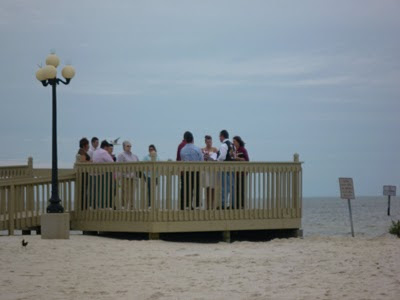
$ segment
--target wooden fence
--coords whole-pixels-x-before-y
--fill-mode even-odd
[[[31,156],[30,158],[29,156],[27,165],[7,166],[0,166],[0,180],[12,179],[19,178],[26,178],[33,177],[33,160]]]
[[[23,179],[7,180],[0,181],[0,230],[7,230],[11,236],[16,229],[23,230],[34,228],[40,226],[40,215],[45,213],[50,196],[51,188],[51,178],[21,178]],[[71,212],[75,209],[73,200],[75,185],[75,174],[65,176],[59,176],[59,191],[62,204],[67,212]]]
[[[302,167],[297,154],[292,162],[149,162],[91,164],[86,163],[76,164],[74,170],[65,170],[59,175],[60,197],[65,210],[71,214],[71,229],[86,231],[110,231],[159,233],[167,232],[215,231],[274,229],[301,229],[302,203]],[[15,229],[27,229],[40,226],[40,215],[45,212],[50,196],[51,176],[39,178],[0,179],[0,230],[8,230],[11,235]],[[44,176],[46,171],[31,171]]]
[[[294,162],[223,162],[150,162],[91,164],[77,164],[76,196],[77,202],[75,214],[71,224],[74,229],[100,231],[160,232],[205,231],[301,228],[302,181],[302,169],[297,155]]]

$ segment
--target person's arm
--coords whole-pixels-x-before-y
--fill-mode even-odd
[[[104,153],[104,158],[105,162],[114,162],[112,155],[107,152],[108,153]]]
[[[219,149],[220,154],[217,159],[219,161],[225,161],[228,150],[228,147],[225,142],[224,144],[221,145],[220,150]]]
[[[180,153],[182,148],[181,145],[179,145],[177,151],[177,156],[176,161],[181,161],[181,154]]]
[[[243,148],[243,152],[245,157],[245,161],[249,161],[249,157],[248,154],[247,149]]]
[[[199,161],[204,161],[204,156],[202,151],[199,147],[198,156],[199,154]]]

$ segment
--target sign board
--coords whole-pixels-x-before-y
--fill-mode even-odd
[[[355,199],[354,191],[353,180],[352,178],[339,178],[339,180],[341,196],[342,199]]]
[[[383,187],[383,195],[386,196],[394,196],[395,198],[396,194],[396,186],[386,185],[384,186]]]

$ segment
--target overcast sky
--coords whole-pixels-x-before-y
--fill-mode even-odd
[[[0,134],[2,141],[1,164],[24,163],[28,156],[33,156],[35,166],[51,166],[51,89],[43,87],[34,77],[38,64],[43,64],[50,50],[54,49],[61,60],[61,67],[70,62],[76,69],[76,76],[69,86],[58,86],[58,125],[60,167],[72,167],[80,137],[118,138],[132,140],[135,154],[143,158],[150,143],[155,143],[162,159],[175,158],[177,147],[185,130],[193,131],[196,145],[203,146],[203,136],[210,133],[218,147],[218,133],[222,128],[242,137],[253,161],[291,161],[296,151],[304,163],[304,196],[334,196],[339,194],[337,177],[354,177],[356,195],[381,195],[383,184],[400,185],[400,17],[400,1],[127,1],[55,1],[1,0],[0,5],[0,100]],[[116,146],[115,153],[121,152],[121,148]]]

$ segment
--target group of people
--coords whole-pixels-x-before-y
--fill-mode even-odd
[[[96,136],[91,139],[91,145],[89,145],[89,140],[86,138],[82,138],[79,142],[79,149],[76,158],[76,162],[85,162],[83,163],[91,162],[96,163],[119,162],[134,162],[139,161],[139,157],[131,152],[132,144],[128,141],[124,141],[122,145],[123,147],[123,152],[116,156],[113,154],[114,149],[114,145],[106,140],[102,141],[99,148],[99,140]],[[155,156],[157,161],[158,160],[156,147],[153,145],[149,145],[149,154],[144,157],[143,160],[147,161],[151,160],[151,156]]]
[[[229,139],[229,134],[227,130],[222,130],[219,134],[219,139],[221,143],[219,149],[213,146],[213,141],[210,135],[205,135],[205,147],[201,148],[194,144],[194,136],[189,130],[184,133],[182,142],[178,145],[176,160],[189,162],[210,161],[222,162],[227,161],[249,161],[249,156],[244,142],[240,136],[234,136],[231,142]],[[99,138],[93,137],[90,144],[88,138],[82,138],[79,142],[79,150],[77,154],[76,162],[110,163],[108,162],[135,162],[139,161],[139,157],[132,152],[132,144],[128,141],[123,142],[123,152],[116,156],[112,153],[114,145],[105,140],[102,141],[99,148]],[[234,174],[230,172],[222,172],[217,179],[215,174],[206,172],[203,176],[203,180],[206,191],[207,202],[211,207],[215,207],[215,195],[214,191],[217,180],[221,183],[222,201],[222,206],[225,207],[225,199],[230,193],[230,204],[233,208],[235,204],[234,199],[234,194],[238,195],[239,199],[238,205],[243,207],[244,195],[244,185],[245,175],[241,173]],[[200,207],[200,176],[199,172],[182,172],[180,185],[181,201],[180,205],[181,209]],[[142,160],[147,161],[159,160],[156,147],[153,144],[148,147],[149,152]],[[148,194],[150,194],[150,177],[148,180]],[[196,203],[188,203],[194,198]]]

